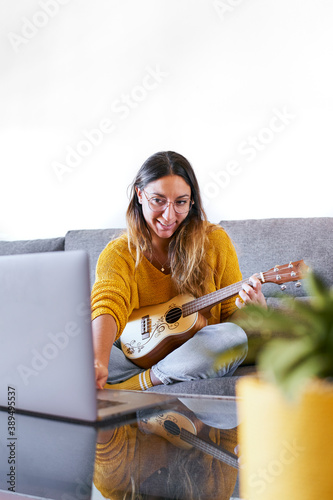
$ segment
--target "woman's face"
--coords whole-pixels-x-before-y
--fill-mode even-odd
[[[143,190],[136,188],[138,199],[142,205],[143,215],[149,227],[152,231],[153,239],[170,239],[174,233],[182,222],[187,217],[188,213],[182,214],[177,213],[174,208],[174,202],[180,205],[191,199],[191,188],[182,177],[175,175],[169,175],[147,184]],[[165,199],[168,203],[164,210],[154,211],[149,208],[148,199],[152,199],[158,204]]]

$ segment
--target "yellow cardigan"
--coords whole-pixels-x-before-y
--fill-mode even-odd
[[[117,339],[121,335],[133,310],[146,306],[163,303],[173,298],[177,293],[170,275],[166,275],[152,265],[144,256],[136,269],[135,260],[128,248],[127,235],[125,234],[110,242],[101,253],[98,260],[96,270],[96,279],[92,291],[91,299],[92,309],[92,319],[103,314],[109,314],[113,316],[117,325]],[[235,249],[229,236],[219,225],[208,234],[210,244],[206,258],[211,271],[207,277],[208,287],[208,293],[212,292],[241,280],[242,278]],[[235,296],[213,307],[211,311],[212,316],[207,324],[215,324],[226,320],[236,309]]]

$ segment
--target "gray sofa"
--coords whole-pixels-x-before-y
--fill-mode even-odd
[[[333,243],[333,217],[322,218],[291,218],[221,221],[220,224],[232,238],[238,254],[240,266],[244,278],[250,277],[254,273],[267,271],[273,267],[302,259],[316,271],[328,285],[333,285],[333,267],[332,263]],[[88,252],[90,261],[90,273],[91,285],[93,284],[95,268],[99,254],[109,241],[118,235],[124,230],[118,229],[71,230],[63,237],[22,241],[0,241],[0,255],[41,252],[64,251],[83,249]],[[188,394],[193,393],[200,394],[233,395],[238,377],[255,371],[255,357],[257,352],[250,349],[247,358],[231,377],[191,382],[184,382],[166,386],[159,386],[149,390],[154,391],[179,394]],[[280,299],[277,295],[282,293],[278,286],[270,283],[263,285],[263,291],[270,307],[278,307]],[[284,294],[290,294],[296,297],[305,297],[307,292],[305,287],[296,288],[294,283],[288,283]]]

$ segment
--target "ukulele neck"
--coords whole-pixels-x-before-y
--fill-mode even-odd
[[[207,309],[225,300],[238,294],[241,289],[242,289],[242,285],[246,283],[249,284],[249,279],[245,279],[226,287],[201,297],[193,300],[187,303],[182,306],[183,316],[185,317],[202,310]]]
[[[184,441],[198,449],[212,456],[218,460],[223,462],[237,469],[239,469],[238,459],[236,455],[224,449],[221,449],[219,446],[212,442],[208,442],[200,438],[188,431],[182,428],[180,431],[180,438]]]

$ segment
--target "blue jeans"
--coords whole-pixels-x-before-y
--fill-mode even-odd
[[[162,381],[163,384],[171,384],[176,382],[219,377],[226,376],[231,376],[236,369],[245,358],[247,351],[247,337],[244,331],[240,327],[233,323],[221,323],[219,324],[206,326],[196,333],[194,336],[153,366],[152,370],[155,376]],[[117,340],[112,348],[108,366],[109,374],[108,383],[113,384],[122,382],[146,370],[137,366],[125,357],[121,349],[119,340]],[[217,371],[214,367],[215,357],[217,353],[226,352],[236,347],[241,347],[241,353],[230,362],[221,366]]]

